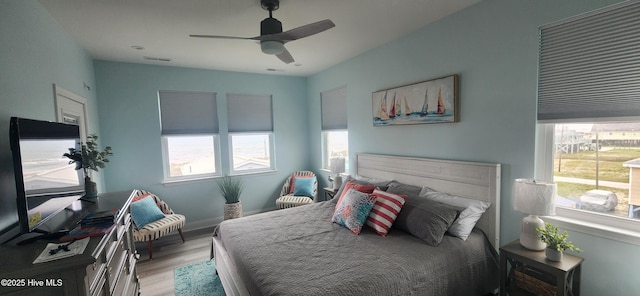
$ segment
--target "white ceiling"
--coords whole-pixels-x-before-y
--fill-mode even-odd
[[[39,0],[43,5],[60,24],[67,33],[95,59],[221,70],[301,76],[308,76],[328,68],[371,49],[396,39],[437,20],[476,3],[481,0],[281,0],[279,9],[272,14],[282,22],[284,31],[324,19],[332,19],[336,27],[309,37],[287,43],[286,47],[295,59],[295,63],[285,64],[276,57],[263,54],[258,43],[254,41],[191,38],[188,34],[198,34],[252,37],[259,35],[260,21],[268,16],[268,12],[262,9],[258,0]],[[170,62],[145,60],[144,56],[155,58],[169,58]],[[131,48],[140,45],[142,50]]]

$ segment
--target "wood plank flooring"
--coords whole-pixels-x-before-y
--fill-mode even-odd
[[[180,236],[176,234],[161,238],[153,243],[153,259],[149,260],[147,248],[147,243],[141,243],[135,244],[139,254],[141,255],[136,267],[140,285],[140,296],[156,296],[174,295],[174,268],[210,259],[211,241],[213,228],[186,233],[185,231],[185,243],[182,243]]]

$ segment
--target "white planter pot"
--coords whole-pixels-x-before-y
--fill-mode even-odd
[[[231,204],[224,204],[224,220],[238,218],[242,217],[242,206],[240,200],[239,202]]]
[[[548,260],[557,262],[562,261],[563,255],[563,251],[559,251],[555,249],[551,248],[546,248],[545,251],[545,255]]]

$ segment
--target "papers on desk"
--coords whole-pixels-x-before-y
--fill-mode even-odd
[[[52,243],[48,243],[47,245],[40,255],[34,260],[33,264],[38,263],[47,262],[55,260],[69,257],[83,253],[85,249],[89,242],[90,238],[88,237],[83,239],[74,241],[69,246],[69,242],[58,244]],[[59,248],[67,244],[69,251],[66,251]]]

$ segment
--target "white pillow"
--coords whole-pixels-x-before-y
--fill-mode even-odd
[[[491,206],[491,202],[480,201],[452,195],[445,193],[433,191],[426,187],[420,192],[420,196],[436,201],[456,207],[458,207],[462,209],[458,217],[448,229],[447,232],[452,235],[460,238],[466,240],[485,210]]]

